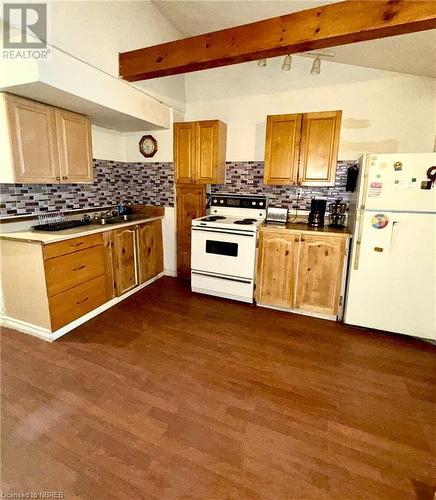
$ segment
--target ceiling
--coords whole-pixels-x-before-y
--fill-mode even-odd
[[[217,1],[189,0],[155,0],[153,2],[171,23],[186,37],[257,21],[335,2],[332,0],[312,1],[290,0],[279,1],[271,0],[221,0]],[[436,78],[436,29],[427,31],[415,33],[331,48],[326,50],[335,54],[333,61],[335,62]]]

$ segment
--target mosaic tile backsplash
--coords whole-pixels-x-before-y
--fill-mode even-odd
[[[38,213],[56,210],[65,211],[115,205],[122,201],[128,203],[169,206],[174,206],[173,183],[173,163],[128,163],[99,160],[94,160],[94,182],[90,184],[55,184],[51,185],[13,184],[0,184],[0,216],[8,216]]]
[[[226,164],[226,181],[224,185],[220,185],[212,186],[212,194],[235,194],[239,193],[250,194],[257,194],[268,195],[269,205],[287,208],[296,208],[297,194],[297,188],[288,186],[263,185],[264,162],[231,162]],[[357,161],[338,161],[337,166],[335,184],[333,187],[304,187],[300,188],[302,193],[299,199],[298,208],[302,210],[309,210],[312,197],[327,199],[327,204],[341,197],[345,203],[349,203],[351,194],[345,190],[347,175],[347,170],[349,166],[354,165]]]
[[[166,206],[174,206],[174,169],[172,163],[128,163],[100,160],[94,160],[94,182],[90,184],[34,185],[26,184],[0,184],[0,217],[31,214],[57,210],[65,211],[115,205],[119,202]],[[263,194],[268,195],[271,205],[295,208],[296,198],[296,188],[284,186],[267,186],[263,184],[263,162],[228,162],[226,166],[226,184],[212,186],[212,193],[221,194]],[[323,197],[329,202],[339,197],[348,203],[351,195],[345,191],[347,168],[356,162],[339,161],[337,167],[335,186],[326,188],[301,188],[302,194],[299,200],[299,209],[309,209],[311,197]]]

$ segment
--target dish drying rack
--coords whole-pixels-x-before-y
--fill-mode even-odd
[[[31,227],[33,229],[39,231],[57,231],[87,225],[91,223],[90,219],[86,215],[82,220],[74,219],[67,219],[61,211],[39,214],[38,219],[39,224]]]

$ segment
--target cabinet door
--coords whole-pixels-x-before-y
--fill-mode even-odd
[[[294,308],[294,295],[295,273],[298,244],[300,238],[299,234],[288,234],[281,232],[260,231],[256,291],[256,299],[258,303],[281,307]]]
[[[337,314],[339,306],[339,298],[342,276],[345,242],[344,238],[320,236],[303,235],[301,240],[297,289],[296,298],[296,308],[321,314],[332,315]]]
[[[13,159],[14,179],[16,183],[57,183],[60,179],[56,138],[55,109],[49,106],[25,99],[7,95],[6,99]]]
[[[298,161],[302,120],[302,114],[291,114],[289,115],[275,115],[267,117],[265,155],[264,184],[296,185],[297,180]]]
[[[139,284],[144,283],[157,275],[163,271],[163,258],[162,231],[161,220],[156,220],[154,221],[140,225],[137,232],[138,252]]]
[[[308,113],[303,115],[303,120],[298,181],[300,185],[307,186],[333,186],[335,182],[336,167],[341,123],[342,111],[334,111],[330,112]]]
[[[205,215],[206,197],[205,185],[187,186],[178,185],[176,191],[177,232],[177,273],[179,278],[190,278],[191,236],[191,220]]]
[[[130,227],[119,229],[113,231],[113,247],[114,269],[116,295],[119,296],[133,288],[138,284],[136,261],[136,228],[131,226]]]
[[[58,139],[59,157],[62,183],[81,183],[92,182],[93,176],[91,134],[91,128],[90,121],[87,117],[74,113],[69,112],[64,110],[56,109],[56,123]]]
[[[183,122],[181,123],[174,123],[174,153],[175,175],[175,183],[181,183],[188,184],[196,182],[196,122]]]
[[[225,177],[225,163],[226,141],[226,125],[218,120],[213,120],[209,121],[201,121],[196,123],[197,159],[197,179],[199,183],[208,184],[213,184],[224,183]]]

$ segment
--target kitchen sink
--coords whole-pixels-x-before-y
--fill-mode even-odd
[[[93,224],[103,225],[118,224],[125,222],[129,222],[141,219],[148,218],[143,215],[136,214],[132,214],[130,215],[120,215],[105,217],[93,221]]]

